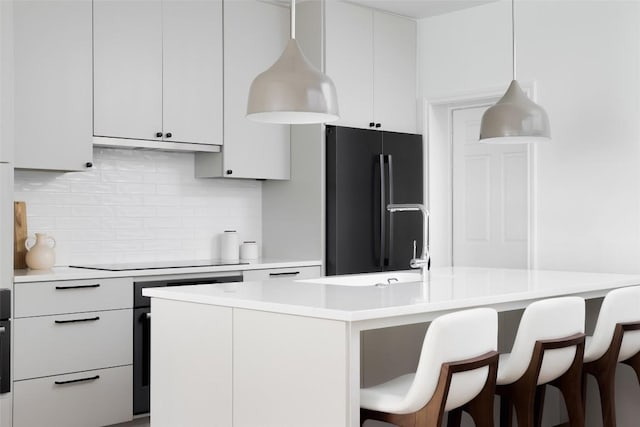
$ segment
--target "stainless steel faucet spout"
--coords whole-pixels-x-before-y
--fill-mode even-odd
[[[423,273],[425,275],[429,267],[430,252],[428,247],[429,241],[429,220],[430,214],[427,208],[422,204],[389,204],[386,209],[391,212],[420,211],[423,216],[423,232],[422,253],[420,257],[412,259],[410,265],[413,268],[421,268]]]

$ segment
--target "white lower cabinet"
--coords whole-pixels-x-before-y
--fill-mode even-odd
[[[243,272],[243,281],[260,281],[272,279],[286,278],[295,279],[303,279],[316,278],[321,276],[321,271],[320,266],[310,266],[306,267],[284,268],[275,269],[253,270],[248,270]]]
[[[132,366],[118,367],[14,382],[14,404],[13,427],[94,427],[105,426],[130,420],[132,412]]]
[[[113,366],[132,365],[132,327],[133,309],[82,313],[16,319],[13,324],[14,330],[14,380],[19,380]],[[43,363],[43,355],[46,355],[46,363]]]
[[[14,367],[13,376],[13,427],[99,427],[130,421],[133,416],[133,336],[133,284],[131,278],[59,281],[15,284],[13,334]]]

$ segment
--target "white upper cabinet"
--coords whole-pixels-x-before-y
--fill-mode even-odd
[[[384,13],[374,12],[373,16],[374,28],[374,89],[373,116],[376,123],[381,123],[381,129],[402,132],[413,133],[417,132],[416,119],[417,110],[416,65],[416,46],[417,40],[416,23],[412,20]]]
[[[412,133],[416,132],[416,23],[412,20],[376,11],[372,9],[342,2],[326,2],[325,40],[326,52],[326,71],[336,85],[341,119],[331,124],[362,128],[378,128],[384,130]]]
[[[197,153],[196,158],[196,177],[215,177],[287,180],[290,176],[290,125],[283,125],[258,123],[246,119],[246,112],[250,85],[256,76],[270,67],[279,57],[283,51],[289,38],[289,8],[254,0],[245,1],[226,1],[224,7],[224,143],[221,153],[208,154]]]
[[[92,28],[92,0],[19,0],[14,2],[14,113],[15,132],[14,161],[17,168],[70,171],[84,170],[92,164],[92,48],[91,44]]]
[[[222,144],[222,125],[223,107],[222,103],[223,79],[221,62],[223,57],[222,48],[222,1],[164,0],[163,7],[163,123],[166,138],[167,131],[172,133],[172,137],[166,139],[178,142],[194,142],[206,144]]]
[[[339,2],[327,2],[326,7],[326,73],[335,83],[338,96],[340,119],[330,124],[354,127],[368,127],[369,123],[374,121],[373,113],[374,93],[374,80],[373,65],[374,61],[373,10],[351,4]]]
[[[222,145],[222,0],[94,0],[94,136],[104,137],[212,145]]]
[[[124,1],[94,0],[94,135],[111,137],[141,139],[162,139],[163,128],[162,123],[162,5],[161,1],[136,0]]]

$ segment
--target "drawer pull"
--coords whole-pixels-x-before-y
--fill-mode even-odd
[[[56,286],[55,290],[60,290],[77,289],[96,288],[100,287],[100,284],[91,284],[93,285],[89,285],[69,286]]]
[[[65,324],[72,323],[85,322],[96,321],[100,319],[100,316],[95,316],[97,317],[89,318],[74,319],[68,320],[55,320],[56,325],[57,324]]]
[[[90,377],[77,379],[64,381],[55,381],[56,386],[57,385],[62,385],[76,383],[82,382],[93,381],[98,379],[101,377],[98,375],[94,375],[96,376]]]
[[[273,273],[269,273],[270,278],[271,277],[286,276],[295,276],[301,273],[298,271],[294,271],[292,272],[285,272]]]

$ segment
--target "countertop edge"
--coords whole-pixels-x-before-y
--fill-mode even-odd
[[[322,262],[318,260],[278,260],[263,259],[255,261],[250,261],[249,264],[216,266],[194,267],[121,271],[107,271],[65,267],[55,267],[49,270],[14,270],[14,284],[56,281],[129,277],[145,277],[210,273],[236,272],[240,271],[271,269],[321,266]]]
[[[231,299],[213,295],[188,293],[176,288],[148,288],[143,291],[143,295],[160,299],[210,305],[270,312],[282,314],[348,322],[360,322],[394,317],[418,315],[429,313],[437,313],[477,307],[493,307],[501,311],[507,311],[525,307],[526,303],[542,299],[566,296],[581,296],[587,298],[603,296],[609,291],[616,288],[640,285],[640,276],[626,275],[610,275],[606,279],[585,285],[579,285],[568,288],[558,289],[531,290],[523,292],[509,293],[487,296],[481,296],[434,302],[426,302],[409,305],[358,310],[343,310],[284,303],[273,301],[258,301],[247,299]],[[221,286],[216,284],[203,286]]]

